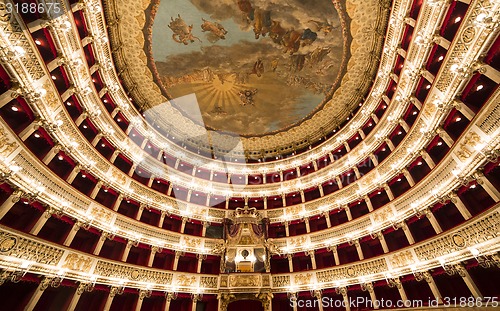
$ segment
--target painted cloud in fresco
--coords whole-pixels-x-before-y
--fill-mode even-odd
[[[159,15],[164,16],[163,23],[167,20],[171,23],[179,18],[189,27],[193,24],[192,33],[203,42],[195,40],[180,43],[171,39],[172,28],[155,20],[153,35],[153,58],[162,83],[170,98],[181,97],[192,93],[196,94],[204,125],[208,128],[245,135],[258,135],[283,129],[301,120],[331,96],[332,85],[340,73],[344,42],[338,14],[330,0],[290,0],[285,3],[280,0],[212,0],[173,0],[160,2]],[[191,107],[177,106],[188,116],[196,112]],[[173,1],[180,6],[172,6]],[[165,37],[168,44],[165,48]]]

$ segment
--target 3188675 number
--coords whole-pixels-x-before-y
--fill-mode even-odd
[[[6,3],[5,8],[7,13],[37,14],[53,14],[51,13],[58,14],[62,12],[62,11],[59,3],[45,3],[42,2],[38,3]]]

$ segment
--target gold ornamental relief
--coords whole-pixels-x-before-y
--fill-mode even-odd
[[[387,209],[380,212],[374,214],[373,218],[374,222],[379,223],[383,223],[388,220],[393,216],[390,209]]]
[[[86,272],[90,272],[93,262],[92,258],[84,256],[79,255],[75,253],[70,253],[66,258],[63,265],[63,268],[74,271]]]
[[[188,287],[192,286],[196,283],[196,279],[195,276],[193,276],[189,277],[185,275],[181,275],[177,277],[177,285],[179,286]]]
[[[309,273],[305,274],[300,274],[296,275],[294,279],[295,283],[295,285],[304,285],[312,283],[311,280],[313,275],[311,274],[313,273]]]
[[[259,287],[260,285],[260,279],[258,275],[232,275],[229,277],[229,281],[230,287]]]
[[[482,143],[480,136],[475,132],[470,132],[465,135],[463,142],[462,141],[459,145],[458,151],[456,153],[457,157],[463,162],[470,158],[473,154],[477,152],[476,148]]]
[[[95,207],[91,209],[90,216],[94,218],[94,219],[98,219],[102,222],[106,223],[110,223],[112,222],[113,214],[110,212],[103,209],[97,208],[99,207]]]
[[[299,247],[305,244],[307,240],[308,239],[304,236],[293,239],[290,239],[290,245],[293,246]]]
[[[190,248],[196,248],[200,246],[201,242],[201,240],[196,238],[184,237],[183,239],[186,246]]]
[[[403,251],[405,252],[398,253],[390,257],[390,262],[393,268],[397,268],[406,266],[415,263],[415,261],[411,252],[409,251]]]

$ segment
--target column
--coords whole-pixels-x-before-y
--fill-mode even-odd
[[[335,245],[331,245],[333,246],[328,246],[327,249],[328,250],[332,252],[334,257],[335,265],[340,265],[339,256],[338,257],[337,246]]]
[[[407,239],[410,245],[415,244],[415,241],[409,228],[407,224],[403,221],[401,224],[401,227],[404,232]]]
[[[20,191],[14,191],[9,197],[0,207],[0,219],[2,219],[5,215],[12,207],[15,204],[19,201],[22,195],[22,192]]]
[[[345,287],[340,287],[335,289],[337,293],[342,295],[344,302],[345,307],[346,305],[346,311],[350,311],[350,305],[349,298],[347,294],[347,288]]]
[[[349,145],[345,140],[343,143],[345,147],[347,152],[350,152],[351,150],[350,146]]]
[[[402,171],[408,182],[411,188],[412,187],[415,185],[415,182],[413,178],[409,172],[405,167]]]
[[[198,260],[197,265],[197,273],[200,274],[201,272],[202,264],[203,260],[207,259],[205,254],[197,254],[196,256]]]
[[[147,266],[150,267],[152,267],[155,257],[155,254],[162,251],[160,250],[162,249],[158,249],[160,248],[156,246],[152,246],[151,249],[150,255],[149,257]]]
[[[436,165],[435,163],[427,152],[426,150],[422,150],[420,153],[422,157],[429,167],[432,170]]]
[[[72,184],[72,183],[80,171],[81,169],[82,168],[78,165],[76,165],[73,169],[71,173],[69,175],[66,180],[68,184]]]
[[[52,160],[59,152],[60,151],[60,147],[61,146],[57,145],[53,147],[52,148],[45,156],[42,161],[45,165],[48,165]]]
[[[409,132],[410,128],[406,121],[404,119],[400,119],[399,122],[399,123],[401,126],[405,131],[407,133]]]
[[[354,165],[353,169],[355,173],[357,179],[360,179],[361,177],[361,175],[358,168],[355,166]]]
[[[147,298],[151,297],[152,291],[148,289],[144,289],[146,290],[141,290],[139,291],[138,300],[136,306],[136,311],[140,311],[142,306],[143,301],[146,297]]]
[[[390,188],[388,184],[384,184],[383,186],[390,201],[394,200],[394,196],[391,189]]]
[[[206,235],[207,228],[210,226],[210,223],[206,221],[203,221],[202,224],[203,228],[202,226],[202,237],[205,237]]]
[[[438,300],[439,304],[443,303],[442,302],[442,297],[437,286],[434,281],[432,275],[427,271],[423,272],[422,273],[423,277],[429,285],[430,288],[435,298]]]
[[[115,150],[110,158],[109,162],[110,161],[112,163],[114,163],[120,153],[120,151],[119,150]]]
[[[307,253],[309,256],[311,260],[312,268],[314,271],[317,268],[315,258],[315,252],[314,250],[310,250],[308,251],[307,252]]]
[[[140,206],[137,213],[135,218],[136,220],[140,220],[141,217],[144,211],[145,207],[145,205],[144,204],[140,204]]]
[[[74,238],[77,233],[81,227],[81,223],[78,221],[76,221],[73,226],[71,231],[70,231],[63,244],[65,246],[70,246],[70,245]]]
[[[453,107],[454,107],[464,115],[468,120],[472,120],[474,118],[475,114],[471,109],[460,100],[459,99],[455,99],[453,102]]]
[[[335,179],[337,184],[340,190],[341,188],[342,190],[343,186],[342,182],[339,176],[336,176]]]
[[[472,216],[470,212],[466,207],[462,201],[459,196],[454,193],[453,193],[451,194],[450,195],[450,201],[455,205],[462,216],[463,216],[464,220],[467,220],[471,218]]]
[[[128,173],[127,172],[128,176],[130,176],[131,177],[135,171],[137,167],[137,165],[135,162],[131,167]]]
[[[19,138],[23,141],[24,141],[32,135],[35,131],[39,129],[39,127],[38,120],[35,120],[19,134]]]
[[[182,221],[180,231],[180,233],[184,233],[186,223],[188,219],[189,218],[183,217],[182,216]]]
[[[101,188],[103,184],[103,182],[102,181],[98,181],[91,193],[90,196],[90,198],[95,199]]]
[[[289,237],[290,235],[289,226],[289,222],[287,221],[284,222],[285,228],[286,237]]]
[[[389,285],[391,287],[395,286],[397,288],[400,295],[401,299],[403,302],[408,300],[408,298],[405,291],[401,281],[399,278],[400,277],[396,277],[389,280],[388,279],[388,284],[392,284],[389,282],[392,282],[393,286]]]
[[[20,94],[15,89],[11,89],[7,91],[0,95],[0,108],[4,106],[10,102],[14,99],[20,96]]]
[[[165,295],[166,300],[164,308],[164,311],[169,311],[170,307],[171,300],[175,299],[176,297],[174,293],[168,293],[168,291]],[[219,304],[220,306],[220,303]]]
[[[362,284],[362,289],[368,291],[374,309],[379,309],[379,305],[374,291],[373,285],[370,281],[369,283],[366,283]]]
[[[310,229],[309,218],[307,217],[305,217],[304,220],[306,228],[306,232],[309,233],[310,233]]]
[[[116,294],[120,295],[123,293],[123,289],[122,288],[114,287],[115,286],[111,287],[111,288],[104,306],[104,311],[109,311],[113,300]]]
[[[364,260],[364,256],[361,248],[360,243],[358,239],[357,239],[352,242],[354,246],[355,246],[360,260]]]
[[[73,296],[67,309],[65,310],[70,311],[76,310],[75,309],[81,296],[87,289],[89,285],[88,283],[79,283],[79,284]]]
[[[361,138],[361,139],[365,139],[366,137],[366,136],[362,129],[358,129],[358,132]]]
[[[318,301],[318,303],[319,311],[323,311],[322,296],[321,290],[314,290],[312,294],[312,296],[316,298]]]
[[[75,121],[75,124],[78,128],[88,116],[86,113],[82,113]]]
[[[443,231],[437,220],[434,216],[432,212],[428,208],[425,212],[426,217],[427,217],[436,233],[437,234],[439,234],[443,232]]]
[[[394,152],[395,147],[391,140],[387,138],[384,139],[384,140],[387,145],[392,153],[393,150]]]
[[[320,197],[323,197],[324,195],[324,190],[321,184],[320,185],[319,183],[318,188],[320,195]]]
[[[287,295],[287,296],[289,300],[290,301],[297,302],[297,294],[292,292],[288,292]],[[298,305],[297,303],[293,303],[292,306],[293,311],[297,311],[298,309]]]
[[[384,253],[388,253],[389,251],[389,249],[385,239],[385,237],[382,232],[378,232],[377,235],[378,238],[380,242],[383,249]]]
[[[465,267],[460,264],[459,264],[455,266],[455,268],[464,281],[474,297],[477,299],[478,298],[482,298],[483,296],[478,288],[470,276],[468,272]]]
[[[437,133],[444,142],[450,147],[454,144],[454,141],[449,134],[441,127],[436,130]]]
[[[103,136],[103,135],[104,134],[100,133],[96,135],[92,141],[92,143],[91,141],[92,146],[96,147],[98,143]]]
[[[108,233],[104,232],[102,232],[102,233],[95,248],[93,252],[93,255],[99,255],[100,252],[104,243],[108,237],[109,236]]]
[[[123,194],[120,193],[113,205],[112,208],[114,211],[118,211],[119,208],[124,197]]]
[[[346,207],[343,207],[346,212],[348,219],[348,221],[351,221],[353,218],[349,207],[348,206],[344,206]]]
[[[369,197],[370,196],[364,196],[364,199],[366,204],[369,211],[370,212],[372,212],[374,210],[373,207],[372,203]]]
[[[181,252],[176,250],[175,252],[175,256],[173,266],[173,270],[176,271],[177,269],[178,264],[180,257],[184,255],[184,252]]]
[[[293,270],[293,260],[292,262],[293,255],[291,254],[287,254],[287,257],[289,265],[289,271],[292,272],[293,272],[294,268]]]
[[[376,166],[379,164],[378,159],[374,154],[370,154],[369,156],[375,167]]]
[[[485,177],[483,173],[478,171],[479,172],[474,173],[474,178],[475,176],[476,180],[483,188],[492,198],[495,202],[499,202],[500,200],[500,193],[492,183]]]
[[[120,260],[123,262],[126,262],[127,259],[132,246],[133,246],[134,242],[132,241],[128,241],[124,251]]]
[[[323,212],[322,214],[325,218],[327,226],[327,228],[331,228],[331,221],[329,216],[329,212],[327,211]]]
[[[167,213],[165,212],[167,211],[162,211],[160,217],[158,225],[158,227],[162,228],[164,221],[165,218]]]
[[[37,235],[40,231],[49,218],[52,216],[53,212],[54,211],[50,208],[47,208],[46,210],[40,217],[36,223],[30,231],[30,234],[35,235]]]
[[[25,308],[24,309],[25,311],[29,311],[33,310],[43,293],[48,287],[52,281],[52,278],[46,277],[44,277],[33,294],[32,295]]]

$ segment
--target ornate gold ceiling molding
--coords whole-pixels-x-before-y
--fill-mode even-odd
[[[377,28],[375,33],[384,33],[387,21],[387,11],[381,8],[379,1],[348,1],[347,12],[352,19],[351,26],[351,32],[354,38],[351,47],[352,56],[349,62],[347,73],[344,77],[340,87],[334,95],[331,101],[319,112],[299,126],[285,132],[258,138],[240,138],[244,149],[253,152],[259,153],[263,150],[272,150],[293,144],[299,149],[310,144],[304,141],[314,141],[324,135],[317,132],[319,124],[324,124],[324,131],[331,131],[336,125],[331,128],[326,125],[332,121],[332,116],[338,116],[338,120],[345,120],[351,110],[361,101],[362,97],[371,85],[371,80],[376,70],[375,66],[365,66],[369,64],[374,65],[382,45],[382,35],[374,35],[373,27]],[[112,46],[120,47],[114,52],[116,69],[123,72],[123,78],[125,85],[139,102],[147,107],[153,107],[167,101],[159,92],[159,88],[154,82],[153,75],[147,68],[147,57],[143,50],[145,43],[143,32],[146,20],[144,11],[149,8],[149,3],[143,3],[139,5],[121,1],[119,5],[113,1],[105,2],[105,9],[108,22],[114,25],[109,30]],[[192,141],[194,137],[201,136],[206,137],[207,131],[181,115],[177,110],[169,106],[165,114],[169,118],[164,118],[160,124],[171,124],[165,128],[171,128],[171,132],[175,134],[177,139]],[[213,144],[219,144],[218,148],[225,150],[234,145],[232,137],[226,138],[222,134],[214,132],[207,132]],[[345,110],[338,110],[339,106],[350,107]],[[366,46],[373,46],[373,51],[366,50]],[[199,148],[209,151],[206,147]],[[272,151],[269,155],[277,153]]]

